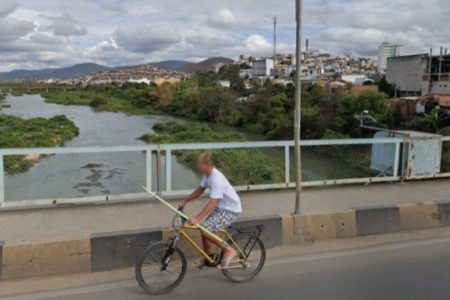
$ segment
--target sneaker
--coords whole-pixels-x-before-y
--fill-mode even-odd
[[[220,264],[216,267],[222,270],[228,269],[230,264],[233,260],[234,259],[238,256],[236,251],[234,251],[233,254],[232,254],[226,258],[223,259],[221,264]]]

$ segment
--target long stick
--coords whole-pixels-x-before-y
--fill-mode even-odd
[[[145,187],[143,187],[144,190],[162,203],[174,212],[181,217],[187,220],[190,219],[188,218],[190,217],[183,213],[175,207],[165,200],[155,193]],[[199,229],[215,239],[216,240],[221,243],[227,244],[225,241],[215,234],[211,232],[200,224],[196,224],[196,225]]]

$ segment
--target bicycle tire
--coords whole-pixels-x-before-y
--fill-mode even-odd
[[[143,266],[147,259],[150,257],[156,261],[162,262],[163,257],[165,256],[168,250],[168,243],[164,242],[159,242],[148,247],[141,255],[137,261],[135,267],[135,276],[138,283],[141,288],[148,293],[152,295],[159,295],[168,293],[177,287],[181,282],[186,274],[187,264],[185,256],[181,250],[177,247],[172,248],[173,252],[170,258],[169,266],[172,261],[175,255],[178,256],[181,264],[180,270],[176,277],[166,285],[159,287],[154,286],[147,281],[145,275],[143,275]],[[160,268],[161,275],[166,275],[162,272],[166,272],[168,270],[161,270],[161,265]],[[157,274],[157,265],[153,264]]]
[[[253,239],[255,246],[257,245],[259,249],[260,253],[260,257],[255,270],[244,276],[239,276],[235,274],[234,269],[226,269],[222,270],[223,275],[233,282],[237,283],[246,282],[251,280],[259,274],[263,268],[265,263],[266,253],[264,244],[259,237],[251,234],[241,233],[243,234],[238,234],[232,238],[242,249],[243,247],[239,244],[239,240],[240,241],[246,240],[248,242]],[[228,241],[229,244],[232,244],[232,241]],[[252,251],[250,255],[254,252]]]

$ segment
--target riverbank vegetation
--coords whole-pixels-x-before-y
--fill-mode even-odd
[[[23,148],[46,147],[53,147],[62,145],[79,134],[79,131],[75,124],[65,116],[61,115],[48,119],[41,118],[27,119],[22,119],[17,117],[4,115],[0,115],[0,148]],[[5,156],[4,161],[4,166],[7,173],[13,174],[27,171],[39,158],[38,156]]]
[[[177,83],[164,83],[160,85],[150,85],[133,83],[78,86],[41,85],[40,93],[48,102],[69,105],[87,105],[98,111],[124,112],[130,114],[166,114],[183,117],[196,121],[218,123],[239,128],[262,135],[269,139],[291,139],[293,134],[294,97],[295,89],[293,84],[283,85],[253,81],[249,87],[239,75],[239,66],[223,66],[218,73],[212,72],[198,73]],[[386,128],[411,129],[436,132],[446,124],[435,121],[437,112],[431,116],[418,117],[413,120],[405,120],[397,113],[392,110],[387,100],[392,88],[382,79],[378,85],[365,89],[355,89],[350,85],[344,87],[328,90],[319,85],[305,85],[302,91],[302,137],[306,139],[371,137],[373,132],[362,130],[356,116],[366,110],[378,121],[377,126]],[[39,85],[35,84],[23,89],[27,93],[39,91]],[[224,87],[219,83],[224,80],[229,81],[230,87]]]
[[[267,184],[274,183],[279,183],[284,181],[284,174],[283,153],[276,153],[270,149],[265,150],[259,149],[223,149],[211,151],[215,158],[216,165],[225,173],[233,185]],[[173,122],[167,123],[158,123],[154,125],[154,129],[155,133],[142,135],[141,139],[148,143],[183,143],[200,142],[204,143],[217,142],[234,142],[245,141],[245,138],[239,134],[220,134],[215,132],[208,126],[204,124],[196,125],[184,125]],[[195,170],[197,158],[202,150],[184,150],[182,151],[174,151],[174,154],[177,158],[179,162]]]
[[[96,111],[104,111],[121,112],[138,115],[155,113],[155,111],[149,102],[149,94],[154,88],[145,84],[125,84],[121,86],[114,84],[109,85],[96,85],[81,89],[50,90],[40,94],[46,99],[46,102],[65,105],[83,105],[90,106]]]

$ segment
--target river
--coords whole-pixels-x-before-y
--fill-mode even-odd
[[[141,152],[124,152],[126,153],[72,154],[63,154],[48,156],[42,159],[27,172],[15,175],[9,175],[5,177],[5,197],[7,201],[20,200],[54,199],[59,198],[143,192],[141,187],[145,184],[145,154]],[[66,143],[65,147],[99,147],[144,145],[145,143],[136,139],[145,133],[152,132],[152,128],[155,123],[173,121],[189,123],[185,120],[163,115],[139,116],[132,116],[121,113],[105,112],[95,112],[88,106],[70,106],[48,103],[39,95],[25,95],[20,97],[8,96],[5,102],[11,106],[3,109],[2,113],[19,117],[25,119],[39,117],[49,118],[58,115],[63,114],[73,121],[80,130],[80,135]],[[173,157],[173,189],[181,189],[194,187],[198,184],[199,178],[193,171],[180,164]],[[156,189],[156,176],[153,176],[154,184]],[[161,184],[164,189],[164,180]]]
[[[44,157],[29,170],[23,173],[5,176],[5,197],[7,201],[22,200],[56,199],[60,198],[141,193],[146,181],[146,161],[144,152],[130,152],[87,154],[58,154]],[[70,106],[48,103],[39,95],[25,95],[20,97],[8,96],[5,101],[9,106],[2,109],[1,113],[17,116],[25,119],[39,117],[49,118],[58,115],[64,114],[76,124],[80,131],[80,135],[65,144],[66,147],[99,147],[145,145],[137,138],[152,131],[154,123],[175,121],[190,125],[195,122],[164,115],[132,116],[123,113],[103,112],[95,112],[88,106]],[[331,147],[307,147],[303,149],[302,160],[303,166],[302,175],[304,181],[329,180],[374,176],[358,166],[352,166],[348,160],[336,159],[336,155],[329,155],[338,150]],[[172,155],[172,190],[194,189],[199,184],[200,176],[185,165],[179,163],[176,157]],[[265,149],[268,161],[276,162],[276,167],[284,168],[284,149]],[[250,140],[263,140],[262,136],[221,125],[209,124],[216,132],[235,132],[243,134]],[[164,156],[162,161],[160,189],[165,190]],[[368,146],[354,146],[349,152],[357,150],[361,153],[369,153]],[[153,190],[157,190],[156,175],[156,167],[153,167],[152,186]],[[291,168],[295,159],[291,150]],[[365,158],[368,167],[370,164],[370,156]],[[293,172],[290,179],[294,178]]]

